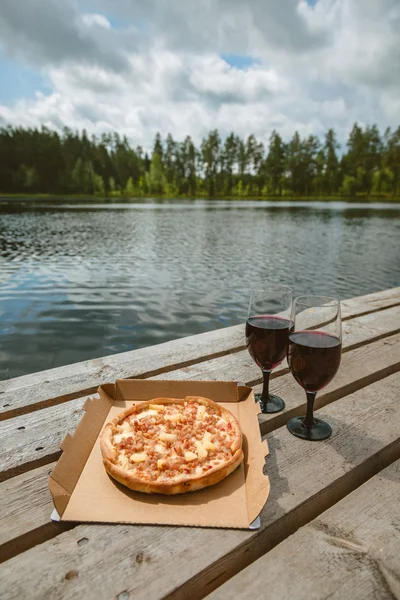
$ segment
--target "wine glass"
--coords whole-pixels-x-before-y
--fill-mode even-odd
[[[332,430],[329,424],[313,416],[314,403],[317,392],[329,384],[337,372],[341,361],[342,343],[341,312],[339,300],[322,296],[303,296],[294,299],[292,313],[293,329],[289,336],[289,341],[287,353],[289,369],[296,380],[306,392],[307,398],[307,411],[305,417],[294,417],[288,421],[287,426],[292,434],[303,439],[317,441],[326,439],[331,435]]]
[[[292,327],[292,323],[290,319],[292,300],[292,292],[290,288],[281,284],[265,284],[265,289],[256,288],[252,290],[245,332],[247,349],[256,364],[263,370],[263,389],[261,394],[256,394],[256,400],[260,402],[260,406],[263,413],[273,413],[281,411],[285,406],[284,401],[278,396],[269,393],[269,383],[271,372],[282,362],[286,355],[289,333]]]

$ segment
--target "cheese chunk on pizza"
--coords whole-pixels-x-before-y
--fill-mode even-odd
[[[183,399],[159,398],[134,405],[117,416],[105,426],[100,438],[100,444],[104,465],[108,474],[122,484],[135,491],[172,495],[198,490],[217,483],[234,471],[243,460],[242,435],[239,423],[232,413],[217,403],[209,399],[200,397],[187,397]]]

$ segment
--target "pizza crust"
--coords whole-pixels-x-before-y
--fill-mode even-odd
[[[100,446],[103,459],[103,463],[108,474],[120,483],[132,490],[149,494],[156,493],[168,495],[180,494],[198,490],[216,484],[225,478],[235,470],[243,460],[242,441],[242,435],[239,423],[232,413],[220,405],[206,398],[192,396],[184,399],[158,398],[134,405],[119,414],[105,426],[100,438]],[[113,442],[113,436],[115,432],[115,428],[131,415],[143,412],[151,405],[160,404],[166,404],[184,405],[187,402],[195,402],[210,407],[219,412],[221,417],[231,425],[233,441],[229,445],[232,452],[231,458],[218,465],[214,466],[205,473],[200,475],[188,474],[182,474],[178,477],[156,481],[146,482],[118,464],[118,451]]]

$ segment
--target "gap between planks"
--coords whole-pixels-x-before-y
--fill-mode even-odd
[[[244,344],[237,341],[244,336],[244,324],[224,329],[216,330],[139,350],[67,366],[18,378],[0,383],[0,421],[73,400],[81,396],[95,393],[99,384],[118,378],[148,378],[180,369],[238,352],[245,348]],[[342,301],[343,321],[383,311],[400,305],[400,288],[392,289]],[[147,369],[143,367],[135,372],[133,369],[127,372],[127,365],[150,353],[161,355],[157,358],[166,364],[157,369]],[[54,388],[57,388],[57,380],[40,379],[71,369],[70,375],[61,375],[65,386],[72,385],[73,391],[57,395]],[[32,403],[24,403],[13,408],[10,400],[12,395],[25,397],[29,395],[29,389],[32,395],[37,397],[37,401]],[[221,350],[210,353],[203,349],[203,353],[199,356],[197,348],[193,349],[196,338],[202,347],[214,344],[220,344]],[[17,388],[19,381],[27,381],[31,378],[38,382]],[[186,348],[187,353],[194,353],[193,359],[181,360]],[[41,387],[45,389],[47,384],[50,390],[43,392],[49,397],[40,400]],[[84,388],[84,380],[93,380],[96,377],[96,382]],[[235,340],[233,347],[226,347],[227,340]],[[174,355],[181,358],[173,364],[169,361]],[[75,376],[81,381],[81,385],[71,383]],[[99,366],[89,370],[92,364]],[[257,379],[250,384],[259,383]],[[279,376],[279,370],[274,376]],[[165,350],[169,347],[170,351]]]

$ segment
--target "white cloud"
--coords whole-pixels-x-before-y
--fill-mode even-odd
[[[76,5],[48,0],[25,0],[26,13],[17,12],[15,0],[3,0],[0,9],[0,42],[6,54],[28,61],[46,75],[52,91],[29,100],[22,99],[13,106],[0,106],[0,119],[14,124],[85,128],[91,133],[114,130],[127,135],[134,143],[149,147],[156,131],[182,138],[189,133],[198,141],[207,130],[218,128],[223,136],[233,130],[242,135],[254,133],[265,142],[275,127],[287,138],[296,128],[303,134],[320,134],[333,125],[344,140],[355,119],[365,123],[376,122],[382,127],[399,125],[400,68],[400,0],[319,0],[313,7],[304,0],[284,0],[266,3],[262,0],[207,0],[185,3],[180,0],[147,0],[143,3],[120,0],[97,0],[87,4],[93,11],[80,14]],[[231,54],[254,56],[258,60],[244,71],[229,65],[220,55]],[[115,27],[112,15],[122,26]]]
[[[111,25],[107,18],[100,14],[92,13],[88,13],[81,16],[83,24],[89,26],[95,26],[102,27],[107,29],[111,29]]]

